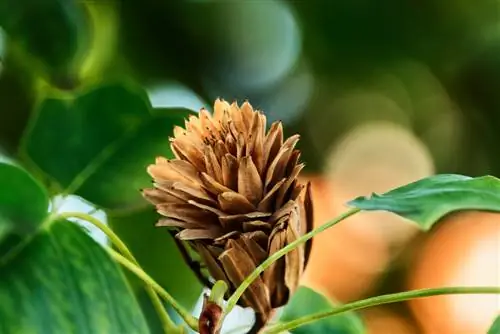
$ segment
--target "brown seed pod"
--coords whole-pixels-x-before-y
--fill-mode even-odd
[[[186,247],[191,248],[198,253],[203,264],[214,279],[226,281],[231,294],[251,272],[269,256],[312,229],[312,209],[310,185],[299,184],[297,177],[305,165],[299,162],[300,152],[295,147],[299,139],[298,134],[284,140],[282,123],[274,122],[266,133],[266,117],[247,102],[240,106],[217,99],[215,103],[213,116],[202,108],[198,116],[189,116],[184,128],[176,127],[170,141],[175,158],[170,160],[160,157],[147,170],[153,178],[154,187],[143,191],[144,197],[157,206],[157,210],[163,217],[156,225],[172,228],[186,259],[198,273],[202,272],[199,266],[194,266]],[[239,302],[241,306],[253,308],[261,322],[266,322],[272,309],[284,305],[297,287],[308,257],[311,243],[295,249],[269,267],[245,292]],[[204,283],[211,282],[202,275],[198,275]]]

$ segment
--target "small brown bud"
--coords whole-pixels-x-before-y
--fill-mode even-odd
[[[222,315],[222,310],[221,306],[217,305],[215,302],[209,301],[207,295],[204,295],[204,299],[202,311],[199,318],[199,334],[219,334],[222,325],[220,322]]]

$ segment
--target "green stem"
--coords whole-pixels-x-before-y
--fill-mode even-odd
[[[175,301],[175,299],[167,292],[155,281],[146,273],[139,267],[133,263],[117,252],[112,249],[108,249],[108,251],[112,257],[116,261],[133,273],[156,291],[156,293],[169,303],[174,309],[184,320],[189,327],[195,331],[198,331],[198,320],[194,317]]]
[[[228,300],[224,314],[228,314],[234,307],[243,293],[251,284],[263,272],[277,260],[300,245],[304,243],[318,234],[347,218],[359,212],[361,209],[355,208],[342,214],[334,219],[302,236],[293,242],[284,247],[269,257],[252,272],[240,285]]]
[[[228,287],[227,283],[221,280],[220,280],[216,282],[215,283],[212,288],[209,297],[209,301],[214,303],[220,306],[222,306],[223,299],[228,289]]]
[[[405,301],[411,299],[419,298],[442,295],[459,294],[500,294],[500,287],[444,287],[440,288],[433,288],[416,290],[378,296],[369,298],[363,300],[357,301],[340,306],[328,311],[313,314],[301,317],[297,319],[284,323],[278,323],[267,328],[264,333],[267,334],[276,334],[291,330],[303,325],[345,312],[349,311],[353,311],[369,307],[385,304]]]
[[[181,326],[177,326],[171,319],[168,314],[163,304],[156,291],[150,286],[146,284],[145,289],[151,300],[152,304],[156,311],[159,317],[165,334],[172,333],[176,333],[180,334],[185,333]]]
[[[77,212],[65,212],[58,215],[65,218],[76,218],[84,220],[92,224],[103,232],[108,237],[111,242],[118,250],[121,254],[135,265],[139,267],[139,264],[131,252],[125,244],[113,230],[108,225],[104,224],[98,219],[88,214]],[[176,325],[169,316],[158,295],[151,285],[145,283],[145,289],[150,298],[153,305],[161,321],[163,329],[165,333],[174,333],[179,331]],[[171,298],[175,304],[175,299]]]
[[[135,263],[137,262],[133,255],[125,244],[113,230],[107,225],[103,223],[98,219],[88,214],[80,212],[63,212],[58,215],[64,218],[75,218],[87,221],[96,227],[104,233],[108,237],[110,241],[118,250],[121,253],[130,260]]]

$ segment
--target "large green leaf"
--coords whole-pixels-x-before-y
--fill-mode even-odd
[[[23,333],[148,333],[147,325],[140,308],[120,268],[98,244],[93,240],[78,226],[65,220],[52,221],[53,217],[48,215],[49,201],[44,189],[25,171],[13,165],[0,163],[0,183],[2,187],[0,194],[0,233],[8,236],[17,235],[16,241],[23,241],[7,252],[0,252],[0,333],[12,334]],[[5,241],[1,248],[5,249]]]
[[[148,329],[145,320],[135,299],[119,267],[100,246],[75,224],[64,220],[58,220],[50,224],[39,232],[22,250],[0,260],[0,332],[5,334],[80,333],[147,333]],[[25,207],[21,202],[16,205]]]
[[[29,0],[25,1],[9,0],[1,0],[0,5],[0,25],[6,32],[12,44],[19,47],[35,58],[28,62],[30,66],[39,60],[39,65],[43,66],[43,71],[47,71],[57,79],[64,74],[68,74],[68,70],[75,59],[79,48],[84,44],[85,30],[85,14],[80,6],[76,1],[58,0]]]
[[[138,190],[150,184],[150,179],[146,172],[146,166],[153,161],[156,155],[171,155],[168,139],[175,124],[181,124],[184,117],[190,113],[186,110],[172,109],[152,110],[145,92],[131,85],[117,83],[100,86],[78,93],[74,96],[59,97],[49,97],[41,102],[37,111],[37,116],[26,136],[23,154],[43,172],[55,180],[62,192],[77,194],[99,206],[109,209],[128,209],[145,204]]]
[[[486,176],[474,178],[467,176],[448,174],[429,177],[395,189],[381,195],[374,194],[370,197],[359,197],[347,204],[366,211],[381,210],[392,212],[417,223],[421,229],[428,230],[441,218],[450,213],[461,210],[477,210],[500,211],[500,180],[492,176]]]
[[[492,325],[488,331],[487,334],[500,334],[500,316],[497,316],[494,321]]]
[[[158,218],[153,208],[149,208],[137,212],[125,215],[108,215],[108,222],[113,229],[127,245],[138,261],[143,269],[157,281],[161,285],[180,303],[188,308],[193,307],[200,295],[202,287],[196,277],[188,266],[184,261],[171,236],[165,228],[158,228],[154,226]],[[140,294],[144,286],[135,276],[129,275],[133,289]]]
[[[0,244],[7,235],[14,235],[19,239],[22,237],[34,232],[40,225],[47,214],[47,210],[49,201],[45,190],[25,171],[15,166],[4,163],[0,163],[0,184],[2,188],[0,192]],[[5,246],[1,248],[0,255],[7,250]]]
[[[279,321],[282,322],[290,321],[304,316],[316,313],[323,312],[333,309],[334,305],[328,298],[308,287],[300,286],[284,309]],[[355,313],[349,312],[326,318],[294,329],[290,332],[298,334],[321,334],[325,333],[338,334],[358,334],[365,333],[364,325],[359,317]]]
[[[173,126],[182,124],[189,111],[184,109],[160,109],[153,111],[154,115],[144,119],[142,124],[137,130],[132,137],[127,138],[116,150],[112,156],[104,161],[97,171],[89,176],[87,182],[83,183],[78,192],[81,196],[88,199],[101,206],[112,209],[116,209],[136,207],[146,205],[140,193],[140,189],[149,186],[152,179],[146,171],[147,166],[154,162],[154,158],[159,155],[168,157],[172,156],[168,140],[172,134]]]

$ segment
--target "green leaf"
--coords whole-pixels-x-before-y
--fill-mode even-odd
[[[47,218],[49,202],[46,192],[27,172],[13,165],[0,163],[0,183],[2,187],[0,194],[0,237],[17,235],[17,247],[9,252],[0,252],[0,333],[95,333],[99,332],[122,333],[148,333],[146,322],[136,300],[130,289],[120,268],[98,244],[93,240],[78,226],[65,220],[52,221]]]
[[[40,225],[46,216],[49,202],[48,197],[44,189],[25,171],[18,167],[5,163],[0,163],[0,184],[2,188],[0,192],[0,243],[8,235],[15,235],[21,237],[33,233]],[[3,251],[9,250],[2,247]]]
[[[41,102],[37,111],[37,116],[26,136],[23,151],[25,157],[56,182],[63,193],[69,194],[74,193],[103,208],[121,210],[146,205],[140,194],[139,189],[150,184],[150,178],[146,172],[147,165],[153,162],[156,155],[171,155],[168,140],[174,125],[181,124],[190,111],[181,109],[168,109],[152,110],[145,92],[131,85],[116,83],[96,87],[70,96],[49,97]]]
[[[125,215],[108,215],[108,223],[130,249],[143,269],[172,295],[176,300],[187,308],[193,307],[200,295],[202,287],[196,277],[188,266],[184,261],[172,237],[165,228],[158,228],[154,226],[158,219],[158,216],[153,208],[143,209],[143,210]],[[128,275],[133,288],[138,294],[142,293],[143,285],[135,276]]]
[[[334,308],[334,304],[326,297],[310,288],[304,286],[300,286],[284,309],[279,321],[284,322],[290,321],[311,314],[328,311]],[[325,333],[338,334],[358,334],[365,333],[364,325],[359,317],[354,312],[347,312],[345,313],[330,317],[293,329],[291,332],[297,334],[314,334],[316,333],[321,334]]]
[[[447,214],[461,210],[477,210],[500,211],[500,180],[492,176],[486,176],[474,178],[466,176],[449,174],[444,174],[426,178],[395,189],[381,195],[374,194],[370,197],[359,197],[348,203],[350,205],[366,211],[383,210],[391,212],[417,223],[422,230],[428,230],[438,221]]]
[[[151,178],[146,171],[147,166],[153,162],[156,156],[172,157],[168,137],[172,135],[174,125],[183,125],[185,117],[192,113],[184,109],[161,109],[153,111],[154,115],[145,119],[134,135],[126,139],[116,150],[83,184],[77,193],[102,207],[119,210],[124,208],[129,210],[133,207],[141,207],[148,205],[141,196],[140,189],[151,185]]]
[[[5,334],[82,333],[148,333],[146,322],[121,270],[103,249],[75,224],[64,220],[58,220],[43,229],[16,255],[0,260],[0,316],[0,332]]]
[[[0,25],[6,32],[12,43],[27,53],[35,57],[33,61],[29,61],[31,66],[34,61],[40,61],[44,71],[48,70],[52,75],[59,76],[68,72],[72,62],[76,59],[77,52],[84,40],[85,17],[80,5],[76,1],[58,0],[30,0],[26,1],[8,0],[1,0],[0,5]]]
[[[500,316],[497,316],[494,321],[492,325],[488,331],[487,334],[500,334]]]
[[[7,53],[6,57],[1,59],[0,80],[0,146],[7,154],[14,154],[18,149],[20,140],[28,122],[29,116],[33,106],[34,101],[33,86],[33,73],[23,70]]]

